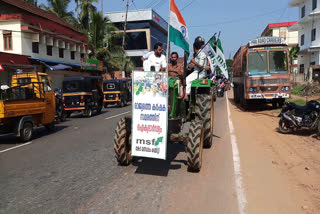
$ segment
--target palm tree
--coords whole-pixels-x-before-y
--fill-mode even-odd
[[[85,30],[89,31],[90,19],[90,18],[95,11],[96,11],[96,7],[92,4],[95,2],[98,2],[98,0],[80,0],[81,4],[80,2],[79,8],[81,9],[79,20],[80,18],[80,23],[83,27]]]
[[[49,12],[51,12],[57,16],[63,19],[67,22],[75,26],[77,26],[77,20],[73,17],[73,13],[71,11],[67,11],[67,8],[70,2],[70,0],[48,0],[49,6],[49,7],[43,4],[40,5],[40,8],[44,9]]]

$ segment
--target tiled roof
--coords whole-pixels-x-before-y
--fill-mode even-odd
[[[72,26],[62,19],[58,17],[52,13],[39,8],[22,0],[0,0],[1,3],[1,1],[28,12],[40,17],[53,21],[59,24],[69,28],[77,32],[81,32],[80,31]]]
[[[0,63],[3,64],[14,64],[27,65],[31,65],[31,64],[28,58],[30,56],[14,54],[4,52],[0,52]]]

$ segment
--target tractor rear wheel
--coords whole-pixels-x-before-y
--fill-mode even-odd
[[[213,125],[213,121],[214,105],[213,101],[211,97],[213,97],[206,94],[197,94],[196,99],[195,110],[196,120],[201,122],[203,124],[204,132],[204,148],[210,148],[212,145]]]
[[[124,118],[122,118],[118,123],[115,131],[114,142],[114,146],[115,156],[119,164],[125,166],[129,165],[132,161],[130,141],[131,135],[129,131],[126,126],[126,122]]]
[[[186,149],[187,153],[187,155],[188,171],[193,172],[199,172],[201,168],[202,162],[203,142],[203,131],[202,124],[198,121],[193,120],[195,121],[191,121],[189,132],[187,139]]]

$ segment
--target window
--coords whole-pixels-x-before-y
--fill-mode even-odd
[[[316,9],[317,7],[317,0],[313,0],[312,3],[312,10]]]
[[[288,63],[287,52],[285,51],[270,51],[269,54],[269,61],[270,73],[288,73]]]
[[[304,36],[305,38],[304,34],[302,35],[301,36],[301,46],[305,45],[304,44]]]
[[[305,7],[304,5],[301,9],[301,18],[305,17]]]
[[[51,46],[47,45],[47,54],[48,56],[52,56],[52,50],[53,46]]]
[[[304,73],[304,64],[300,64],[299,71],[299,73]]]
[[[3,31],[4,46],[4,50],[12,50],[12,32],[10,31]]]
[[[263,74],[267,73],[268,69],[267,58],[267,52],[265,51],[261,52],[253,52],[249,53],[248,66],[248,71],[249,75]]]
[[[312,66],[316,65],[316,62],[314,61],[310,63],[310,66]]]
[[[311,41],[315,41],[316,39],[316,29],[312,29],[311,34]]]
[[[39,53],[39,43],[37,42],[32,42],[32,52],[35,53]]]
[[[71,51],[71,59],[74,60],[75,58],[75,51]]]
[[[44,92],[48,92],[52,91],[49,81],[47,76],[41,76],[41,78],[44,88]]]
[[[64,58],[64,49],[63,48],[59,48],[59,56],[60,58]]]
[[[83,53],[82,52],[80,56],[82,56],[80,57],[84,59],[85,58],[85,54]]]

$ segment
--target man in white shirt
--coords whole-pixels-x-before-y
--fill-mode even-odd
[[[161,43],[156,43],[154,46],[154,52],[148,56],[148,59],[145,59],[144,62],[144,70],[147,71],[152,71],[150,70],[159,71],[165,71],[167,66],[166,57],[162,54],[163,50],[163,47]]]

